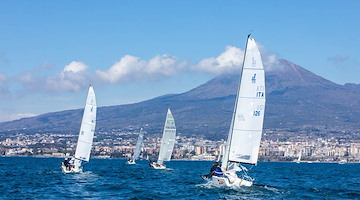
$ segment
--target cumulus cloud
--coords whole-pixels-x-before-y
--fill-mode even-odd
[[[88,86],[91,81],[89,78],[90,76],[88,72],[87,73],[88,66],[81,62],[74,61],[69,64],[70,65],[65,66],[64,70],[58,74],[54,76],[48,77],[46,80],[46,89],[50,90],[61,91],[78,91]]]
[[[60,72],[54,75],[48,76],[37,76],[37,74],[33,72],[25,72],[16,78],[22,83],[25,88],[32,90],[58,91],[78,91],[83,88],[87,87],[92,80],[91,75],[87,72],[88,66],[82,62],[74,61],[69,64]]]
[[[328,58],[327,60],[336,64],[337,63],[339,63],[344,62],[348,60],[348,57],[346,57],[339,55],[335,55],[337,56],[328,57]]]
[[[64,70],[62,71],[67,72],[71,72],[75,73],[82,72],[86,71],[88,68],[88,66],[81,62],[74,61],[69,64],[70,65],[65,66]]]
[[[237,48],[233,46],[227,46],[224,52],[219,55],[218,57],[212,58],[206,58],[202,60],[197,64],[191,67],[192,70],[204,72],[214,74],[220,74],[228,72],[233,72],[235,68],[240,68],[242,64],[243,60],[244,51],[239,48]]]
[[[219,56],[211,58],[206,58],[202,60],[197,64],[191,67],[192,70],[213,74],[233,73],[237,69],[241,68],[243,62],[244,54],[244,50],[233,46],[227,46],[224,51]],[[259,47],[262,57],[262,61],[265,69],[269,71],[281,68],[281,66],[277,58],[277,55],[272,53],[266,52],[262,46],[258,44],[258,49]]]
[[[261,44],[257,44],[260,52],[261,53],[262,61],[264,68],[267,71],[273,71],[284,70],[284,65],[281,64],[278,59],[278,55],[272,52],[267,51]]]
[[[165,54],[163,55],[158,55],[147,61],[131,55],[126,55],[123,57],[106,71],[97,70],[96,73],[97,77],[98,77],[105,82],[115,83],[118,82],[127,82],[137,80],[155,80],[175,75],[178,71],[182,69],[185,64],[185,62],[179,63],[176,57]]]
[[[15,78],[22,84],[24,89],[35,91],[53,91],[57,92],[66,91],[78,91],[87,87],[91,83],[97,82],[108,83],[127,82],[141,80],[157,80],[176,75],[179,71],[183,69],[187,62],[179,62],[176,57],[165,54],[163,55],[158,55],[148,60],[143,60],[137,57],[129,55],[124,56],[107,70],[103,71],[98,69],[95,74],[88,71],[89,68],[84,62],[74,61],[64,67],[62,71],[52,75],[41,75],[43,71],[54,68],[54,65],[47,64],[37,68],[29,72],[25,72]]]
[[[20,114],[16,114],[4,115],[0,116],[0,122],[3,122],[15,120],[23,118],[34,117],[32,116],[37,116],[36,114],[28,113],[22,113]]]

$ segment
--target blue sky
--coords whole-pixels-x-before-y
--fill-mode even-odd
[[[137,102],[169,93],[183,93],[209,80],[219,74],[228,72],[239,67],[239,59],[245,44],[247,34],[252,31],[253,36],[261,47],[263,57],[273,57],[286,59],[314,73],[339,84],[343,84],[349,82],[359,84],[360,66],[359,56],[360,50],[359,1],[354,0],[336,1],[326,0],[312,1],[308,0],[300,1],[279,0],[275,1],[144,1],[35,1],[3,1],[0,5],[0,122],[44,113],[83,107],[88,84],[93,83],[99,106],[106,106]]]

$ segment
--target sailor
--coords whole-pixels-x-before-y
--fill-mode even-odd
[[[62,162],[65,167],[69,166],[68,165],[68,161],[67,158],[64,158],[63,162]]]
[[[70,159],[69,158],[65,158],[63,162],[64,166],[69,170],[70,170],[70,165],[69,161]]]
[[[222,164],[220,162],[215,169],[215,175],[221,177],[219,176],[223,176],[223,173],[221,168]]]
[[[67,158],[64,158],[63,163],[65,167],[68,163],[68,162]]]
[[[153,162],[150,158],[149,160],[149,166],[151,167],[153,163]]]
[[[68,164],[68,170],[71,170],[71,168],[75,168],[75,159],[73,158],[70,159],[69,157]]]
[[[211,166],[210,173],[208,174],[200,176],[203,178],[201,179],[206,179],[212,177],[214,175],[215,171],[215,170],[217,167],[219,163],[218,162],[214,162],[212,168]]]

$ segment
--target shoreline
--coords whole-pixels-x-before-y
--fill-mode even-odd
[[[278,161],[272,160],[274,161],[259,161],[259,163],[262,162],[280,162],[284,163],[310,164],[315,164],[319,163],[324,164],[360,164],[360,162],[349,162],[341,163],[340,161],[338,162],[331,162],[313,161],[301,161],[298,163],[296,162],[298,161]],[[5,158],[27,158],[25,157],[34,158],[65,158],[61,156],[41,156],[43,155],[37,156],[27,156],[17,155],[7,156],[3,155],[0,157]],[[91,158],[94,159],[110,159],[127,160],[127,158],[115,158],[100,156],[95,156]],[[215,162],[212,160],[201,160],[195,159],[197,160],[189,159],[173,159],[170,161],[199,161],[204,162],[202,161]],[[145,159],[138,159],[141,160],[147,160]]]

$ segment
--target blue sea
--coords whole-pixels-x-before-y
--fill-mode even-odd
[[[123,159],[93,159],[84,165],[84,172],[79,174],[63,174],[59,168],[62,158],[1,157],[0,158],[0,199],[132,199],[197,199],[201,200],[218,199],[335,199],[360,199],[360,164],[347,164],[307,163],[261,162],[250,171],[249,175],[255,178],[254,185],[250,187],[242,187],[234,189],[214,188],[201,179],[200,175],[207,173],[213,162],[205,161],[176,161],[166,162],[168,170],[156,170],[149,168],[147,161],[140,161],[135,165],[127,165]]]

